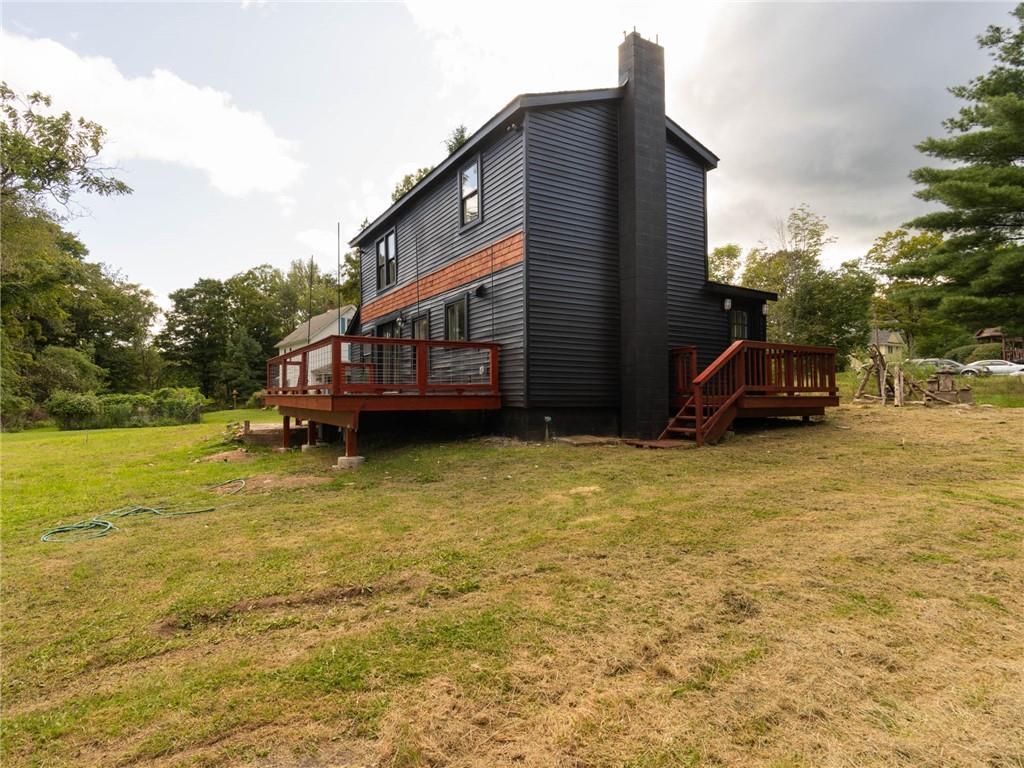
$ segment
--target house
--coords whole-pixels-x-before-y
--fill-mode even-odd
[[[352,343],[352,360],[331,397],[332,423],[357,422],[362,410],[493,409],[493,429],[519,435],[584,432],[639,438],[701,436],[708,422],[726,425],[737,415],[767,415],[773,405],[790,415],[809,415],[835,403],[834,350],[764,344],[766,304],[775,294],[708,281],[706,180],[719,158],[665,114],[664,50],[633,32],[618,48],[619,86],[603,89],[519,95],[399,200],[374,219],[350,243],[360,251],[362,292],[358,320],[350,334],[376,340]],[[282,414],[312,418],[313,409],[299,409],[301,393],[280,386],[289,370],[312,365],[293,356],[269,361],[268,385]]]
[[[882,354],[886,359],[903,359],[906,355],[907,349],[907,345],[901,334],[897,331],[886,329],[873,329],[870,334],[869,340],[869,344],[877,346]]]
[[[356,313],[356,307],[352,305],[346,305],[339,308],[333,308],[323,313],[310,317],[307,321],[302,323],[286,336],[275,344],[279,354],[284,354],[332,335],[342,335],[347,333],[351,322]]]
[[[1005,335],[1001,327],[993,327],[979,330],[975,335],[975,339],[978,344],[996,343],[1001,345],[1001,358],[1016,363],[1024,363],[1024,338]]]
[[[358,309],[353,305],[345,305],[339,308],[333,308],[323,313],[311,317],[274,345],[280,355],[286,354],[302,347],[322,340],[334,335],[342,335],[348,332]],[[329,366],[321,366],[310,371],[311,380],[318,384],[329,384],[332,380],[332,372]],[[293,386],[299,382],[298,369],[292,369],[287,383]],[[350,359],[350,347],[344,344],[341,348],[341,359],[347,363]]]

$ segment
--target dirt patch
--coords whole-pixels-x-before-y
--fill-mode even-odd
[[[200,459],[201,462],[208,463],[217,462],[232,463],[247,462],[252,460],[253,456],[243,449],[236,449],[223,451]]]
[[[284,475],[266,474],[246,478],[245,492],[257,492],[284,489],[292,489],[318,486],[330,483],[332,478],[327,476],[317,475]]]
[[[622,440],[616,437],[585,435],[576,435],[553,438],[555,442],[567,444],[576,447],[616,445],[621,444]]]
[[[600,492],[603,489],[599,486],[594,485],[592,486],[583,486],[575,487],[567,491],[570,496],[581,496],[588,497]]]
[[[239,601],[223,609],[192,613],[186,620],[176,616],[169,616],[162,619],[154,625],[153,632],[159,637],[168,638],[180,631],[203,625],[224,622],[237,615],[258,611],[271,611],[279,608],[318,605],[324,605],[372,596],[375,592],[375,587],[368,585],[354,585],[356,586],[325,588],[308,592],[283,595],[274,595]]]

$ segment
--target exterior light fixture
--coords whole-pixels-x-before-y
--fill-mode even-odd
[[[761,308],[761,312],[763,316],[767,316],[769,312],[769,308],[767,302],[763,302]]]
[[[399,314],[396,319],[396,324],[398,328],[403,328],[405,324],[405,319],[403,315]]]
[[[725,298],[723,303],[723,307],[725,311],[731,310],[732,306],[732,298]]]

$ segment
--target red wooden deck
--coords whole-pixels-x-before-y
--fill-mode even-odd
[[[672,350],[674,379],[672,403],[678,410],[661,435],[660,440],[686,438],[695,440],[698,445],[718,440],[736,418],[823,415],[825,407],[835,407],[839,404],[836,380],[836,348],[737,340],[701,373],[696,373],[696,347],[680,347]]]
[[[355,456],[359,413],[371,411],[486,410],[500,408],[498,344],[490,343],[418,340],[335,335],[271,359],[267,364],[266,404],[276,406],[284,418],[286,436],[291,418],[333,425],[346,429],[346,454]]]
[[[499,345],[492,343],[436,341],[336,335],[274,358],[267,362],[267,404],[277,406],[284,419],[286,437],[291,418],[308,421],[311,437],[318,422],[346,429],[346,454],[355,455],[359,413],[377,411],[485,410],[501,408],[499,381]],[[743,340],[735,342],[702,372],[697,371],[697,350],[693,347],[678,347],[671,352],[673,378],[672,405],[676,411],[657,442],[691,438],[699,445],[718,440],[736,418],[749,417],[822,415],[825,408],[837,406],[835,348],[771,343]]]

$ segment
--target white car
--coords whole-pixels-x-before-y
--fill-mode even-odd
[[[960,375],[967,376],[971,376],[988,374],[997,375],[1015,375],[1024,371],[1024,364],[1019,364],[1004,360],[980,360],[966,366],[960,371]]]

